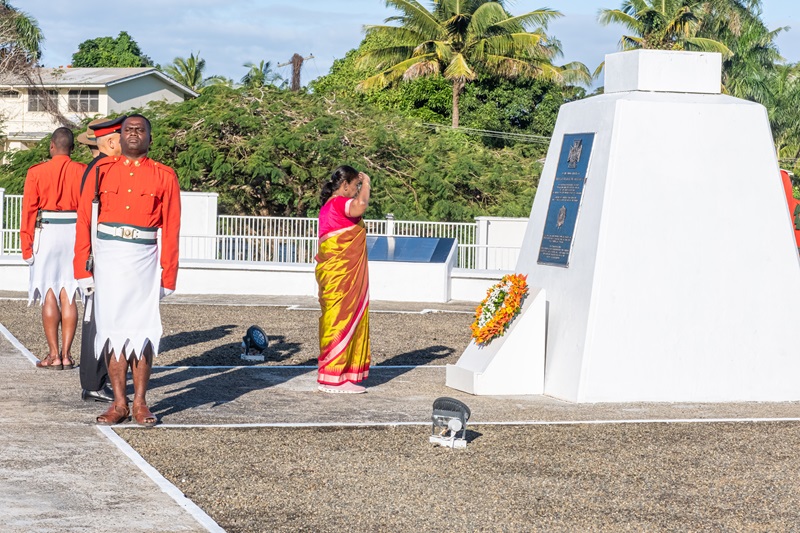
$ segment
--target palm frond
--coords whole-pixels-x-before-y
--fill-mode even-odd
[[[477,74],[468,63],[464,55],[459,53],[454,55],[451,61],[447,66],[443,73],[446,78],[452,80],[456,79],[467,80],[472,80],[476,78]]]
[[[440,62],[433,60],[435,61],[424,61],[418,62],[411,66],[404,72],[402,76],[404,80],[411,80],[416,78],[434,75],[440,73]]]
[[[478,7],[473,14],[465,35],[465,41],[475,41],[489,35],[489,28],[503,20],[508,18],[507,14],[503,8],[497,2],[488,2]]]
[[[595,74],[590,72],[587,66],[581,62],[571,62],[561,66],[562,74],[565,83],[572,84],[586,85],[588,87],[595,78]]]
[[[631,31],[637,33],[641,30],[642,26],[639,20],[629,14],[619,10],[603,9],[599,11],[598,18],[598,22],[603,25],[606,26],[613,24],[619,24]]]
[[[546,28],[549,22],[557,18],[564,17],[560,11],[543,8],[517,16],[511,17],[496,24],[498,27],[515,31],[517,26],[523,29],[531,27],[537,27]]]
[[[403,26],[414,30],[429,39],[443,38],[444,34],[444,29],[440,21],[429,11],[416,0],[385,0],[386,6],[395,8],[404,14],[399,17],[392,17],[392,20],[401,22]]]
[[[624,51],[642,48],[644,47],[644,41],[641,37],[633,36],[623,35],[619,43],[620,50]]]
[[[357,85],[357,90],[365,90],[377,88],[384,88],[395,82],[403,77],[406,71],[414,65],[421,62],[429,62],[435,60],[433,53],[421,56],[413,57],[395,64],[379,73],[364,80]]]
[[[695,50],[707,52],[716,52],[721,53],[725,57],[729,57],[734,54],[726,45],[713,39],[694,37],[685,39],[686,49],[691,50]]]
[[[546,46],[546,36],[534,33],[516,33],[514,34],[500,35],[484,40],[487,52],[501,55],[526,54],[533,56],[554,58],[555,51]]]

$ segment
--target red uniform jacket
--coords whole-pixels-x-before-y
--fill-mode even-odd
[[[797,247],[800,248],[800,221],[800,200],[795,199],[793,196],[793,189],[790,177],[787,171],[781,170],[780,172],[788,205],[790,215],[793,222],[793,226]]]
[[[86,165],[72,160],[68,155],[56,155],[50,160],[34,166],[28,170],[24,187],[20,231],[22,253],[23,259],[29,259],[33,254],[33,243],[37,214],[39,210],[56,211],[73,211],[77,209],[81,179]]]
[[[122,156],[106,158],[98,162],[96,167],[99,171],[99,190],[100,203],[98,223],[117,223],[142,227],[161,228],[161,287],[175,290],[177,277],[180,219],[180,192],[177,176],[173,169],[145,157],[136,162]],[[96,175],[94,169],[88,177],[79,201],[74,261],[73,266],[76,279],[84,279],[92,275],[86,268],[86,262],[91,251],[91,227],[92,201],[94,197]]]

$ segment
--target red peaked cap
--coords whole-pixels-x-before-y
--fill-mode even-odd
[[[102,122],[94,125],[90,124],[89,128],[93,130],[96,138],[98,138],[112,133],[116,133],[120,132],[122,123],[127,117],[123,115],[105,122]]]

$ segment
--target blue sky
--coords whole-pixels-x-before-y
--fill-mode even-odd
[[[271,61],[273,66],[286,61],[296,52],[305,56],[314,55],[303,67],[303,84],[328,71],[334,59],[343,57],[347,51],[357,46],[363,37],[363,25],[380,23],[394,12],[380,0],[229,0],[139,0],[134,8],[102,8],[102,3],[83,0],[56,3],[52,0],[11,0],[12,5],[27,12],[38,20],[46,38],[43,61],[46,66],[67,66],[80,41],[102,36],[114,36],[125,29],[156,63],[169,64],[175,56],[188,56],[190,52],[198,52],[207,61],[206,74],[222,74],[238,81],[247,70],[241,65],[246,62]],[[565,0],[548,2],[506,1],[510,11],[517,14],[544,7],[560,10],[565,16],[550,25],[549,32],[561,41],[564,53],[563,62],[582,61],[592,70],[602,61],[606,53],[616,52],[622,27],[601,27],[596,21],[598,9],[619,7],[620,1]],[[764,0],[764,19],[769,27],[792,26],[791,30],[780,35],[777,40],[781,53],[790,62],[800,61],[800,11],[795,0]],[[290,66],[276,70],[285,77],[290,77]]]

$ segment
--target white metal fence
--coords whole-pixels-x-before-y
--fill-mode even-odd
[[[180,236],[180,254],[182,258],[189,259],[261,262],[300,263],[306,264],[313,263],[317,250],[318,239],[314,237],[276,237],[254,236]]]
[[[195,244],[189,244],[193,250],[208,252],[210,246],[217,249],[216,258],[224,260],[242,260],[311,263],[316,255],[316,242],[311,243],[308,238],[316,239],[318,232],[318,220],[313,218],[273,217],[255,217],[220,215],[218,219],[217,239],[221,242],[209,244],[206,240],[202,245],[198,239]],[[369,235],[406,236],[437,238],[456,238],[458,245],[458,267],[463,268],[487,268],[478,266],[478,260],[486,255],[476,254],[476,223],[461,223],[418,221],[397,221],[389,214],[385,220],[364,220]]]
[[[181,257],[187,259],[295,263],[312,264],[317,251],[318,221],[314,218],[274,217],[258,217],[219,215],[217,219],[217,234],[213,236],[182,236],[180,243]],[[392,215],[383,220],[365,220],[368,234],[374,235],[427,237],[434,238],[456,238],[458,245],[458,267],[469,269],[510,270],[515,267],[519,251],[519,247],[491,246],[477,243],[477,223],[461,223],[394,220]],[[21,254],[19,231],[22,202],[22,195],[4,195],[0,215],[2,223],[2,247],[0,254]]]
[[[22,204],[22,195],[6,195],[0,194],[4,201],[0,205],[0,229],[2,229],[2,246],[0,249],[0,255],[5,254],[21,254],[21,248],[19,231],[21,218]]]

